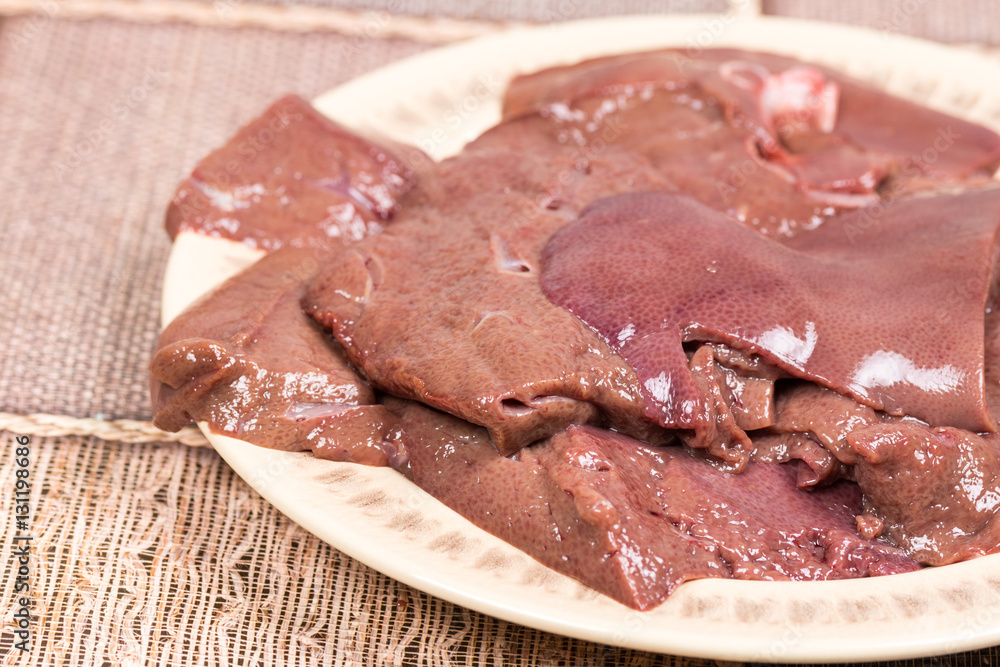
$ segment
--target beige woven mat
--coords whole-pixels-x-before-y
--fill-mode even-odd
[[[393,14],[371,35],[371,16],[314,6],[247,5],[234,0],[151,2],[132,0],[0,0],[0,55],[0,367],[0,553],[0,665],[260,665],[421,664],[434,665],[598,665],[707,664],[571,640],[491,619],[401,585],[338,553],[285,518],[243,484],[211,449],[186,447],[204,442],[193,430],[169,437],[150,427],[146,366],[158,329],[159,286],[169,246],[160,223],[172,189],[201,156],[278,95],[291,90],[310,97],[376,67],[451,40],[501,29],[487,20],[537,20],[558,14],[570,18],[620,11],[720,9],[718,0],[624,0],[618,4],[560,0],[512,3],[501,12],[494,3],[446,1],[405,4],[410,16]],[[12,551],[19,545],[12,500],[18,473],[15,434],[30,433],[30,579],[35,618],[30,653],[16,650],[17,568]],[[977,664],[1000,656],[993,650],[940,659],[935,664]],[[475,21],[430,20],[432,14],[447,13]],[[358,0],[347,8],[381,8]]]

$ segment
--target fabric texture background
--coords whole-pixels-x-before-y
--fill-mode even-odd
[[[69,17],[56,0],[0,6],[0,281],[4,309],[0,322],[0,414],[44,413],[102,420],[150,418],[146,367],[159,330],[159,287],[170,245],[162,227],[163,211],[177,184],[203,155],[284,92],[311,97],[382,65],[428,49],[427,42],[376,35],[367,40],[329,30],[294,31],[226,26],[227,0],[215,1],[219,25]],[[34,627],[33,650],[28,656],[13,648],[14,571],[6,560],[0,569],[0,665],[700,665],[712,662],[656,655],[569,639],[490,618],[416,591],[342,555],[284,517],[234,474],[213,450],[169,442],[128,444],[78,435],[30,436]],[[952,41],[1000,44],[1000,5],[990,2],[902,1],[878,8],[858,1],[765,0],[764,11],[882,27]],[[510,3],[423,0],[399,6],[391,0],[308,0],[310,5],[492,21],[535,21],[626,13],[726,10],[723,0],[522,1]],[[16,530],[8,508],[15,480],[14,433],[0,433],[0,552],[11,554]],[[930,664],[972,665],[1000,659],[1000,652],[992,649],[931,660]]]
[[[763,9],[765,13],[806,19],[844,23],[872,28],[878,30],[955,43],[972,42],[987,44],[1000,44],[1000,4],[994,0],[960,0],[956,2],[945,0],[894,0],[879,2],[867,0],[763,0]]]
[[[536,22],[628,14],[642,14],[672,12],[720,12],[728,9],[728,0],[612,0],[604,2],[593,0],[515,0],[511,2],[498,2],[487,0],[414,0],[405,2],[401,0],[305,0],[309,4],[320,6],[333,6],[358,10],[395,11],[418,16],[447,16],[464,19],[503,21],[529,21]],[[274,0],[279,4],[286,5],[291,4],[288,0]]]

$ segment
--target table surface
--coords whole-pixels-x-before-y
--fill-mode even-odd
[[[452,40],[503,29],[495,20],[534,21],[622,12],[732,10],[724,0],[627,0],[613,5],[578,1],[510,3],[415,2],[405,7],[398,0],[342,1],[339,7],[375,9],[376,13],[350,14],[318,0],[289,8],[230,0],[195,2],[0,0],[0,278],[5,306],[0,327],[0,495],[11,504],[19,469],[28,470],[30,518],[19,529],[6,504],[0,515],[0,665],[333,665],[348,664],[507,665],[699,665],[708,661],[656,655],[560,637],[471,612],[393,581],[331,548],[277,512],[231,471],[195,434],[179,442],[151,428],[146,366],[158,333],[159,290],[170,242],[162,230],[163,212],[177,184],[203,155],[284,92],[312,97],[370,70]],[[844,21],[942,39],[986,42],[976,48],[999,59],[1000,3],[937,3],[914,0],[885,3],[774,1],[736,3],[739,13],[759,11]],[[30,541],[31,651],[16,649],[17,565],[12,554],[26,534]],[[993,664],[1000,652],[988,650],[923,661],[942,665]],[[17,463],[18,437],[28,440],[29,466]]]

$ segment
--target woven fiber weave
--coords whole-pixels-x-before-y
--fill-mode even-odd
[[[234,474],[216,453],[192,430],[168,438],[151,428],[146,368],[159,328],[159,291],[170,243],[162,229],[162,215],[175,187],[199,159],[283,92],[311,97],[371,70],[456,38],[503,28],[486,21],[542,21],[569,5],[568,18],[628,12],[721,10],[731,5],[721,0],[622,0],[616,3],[522,1],[508,4],[428,0],[407,6],[409,15],[474,19],[479,23],[439,24],[440,32],[400,15],[374,24],[364,15],[329,14],[315,30],[273,3],[244,7],[242,24],[225,17],[226,3],[184,18],[183,4],[135,2],[135,20],[130,20],[128,0],[80,3],[74,11],[66,0],[0,1],[0,283],[3,287],[0,330],[0,665],[260,665],[547,665],[707,665],[713,663],[599,645],[540,632],[478,614],[407,587],[345,556],[284,517]],[[28,653],[17,650],[18,573],[13,554],[23,533],[33,537],[30,565],[32,643]],[[29,517],[23,530],[13,521],[15,489],[21,469],[27,469]],[[936,665],[976,665],[1000,661],[1000,652],[992,649],[929,661]],[[953,21],[979,33],[949,29],[946,38],[1000,40],[967,15]],[[795,13],[838,4],[769,0],[765,7]],[[380,10],[389,0],[337,2],[339,10]],[[827,13],[832,20],[875,21],[858,5],[857,15]],[[17,464],[18,436],[29,440],[29,466]],[[332,3],[309,0],[310,12]]]
[[[880,2],[865,0],[763,0],[764,13],[808,19],[837,22],[863,26],[880,31],[904,34],[947,42],[965,43],[1000,44],[1000,4],[992,0],[960,0],[956,2],[945,0],[895,0]]]

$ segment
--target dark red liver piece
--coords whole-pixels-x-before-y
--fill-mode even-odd
[[[859,525],[874,526],[873,533],[881,535],[903,548],[918,561],[932,565],[942,565],[995,552],[1000,548],[1000,526],[996,514],[1000,504],[1000,437],[994,434],[983,436],[948,427],[931,428],[915,423],[885,423],[858,429],[848,435],[847,440],[860,457],[855,469],[858,484],[864,492],[866,513]]]
[[[938,178],[965,178],[978,172],[988,178],[1000,165],[1000,135],[989,129],[890,94],[826,67],[775,54],[729,49],[704,49],[692,58],[687,49],[612,56],[549,69],[514,79],[504,101],[504,119],[537,112],[558,104],[574,107],[589,98],[614,96],[650,88],[677,90],[714,99],[731,123],[747,128],[761,141],[766,155],[790,149],[815,145],[801,142],[807,130],[817,130],[836,138],[835,144],[852,146],[864,152],[892,157],[903,166],[910,165]]]
[[[611,150],[581,163],[568,151],[551,148],[530,152],[481,147],[440,164],[425,199],[407,209],[403,218],[345,251],[313,280],[303,302],[309,312],[339,340],[352,364],[381,391],[422,402],[488,428],[499,451],[506,456],[573,423],[601,423],[606,420],[637,435],[650,435],[658,428],[642,416],[642,402],[634,373],[580,320],[547,299],[538,285],[540,253],[551,233],[565,224],[588,202],[606,194],[662,185],[662,181],[641,158]]]
[[[853,526],[862,501],[856,485],[842,483],[808,493],[796,489],[794,467],[753,463],[740,476],[723,473],[678,447],[652,448],[622,435],[592,427],[574,426],[547,441],[521,451],[514,460],[497,456],[484,430],[413,404],[396,406],[416,483],[467,518],[560,572],[576,578],[629,606],[644,610],[660,604],[682,581],[708,577],[783,580],[810,580],[860,577],[911,571],[920,567],[896,548],[858,537]]]
[[[820,383],[876,409],[976,431],[994,431],[997,426],[984,394],[984,314],[992,283],[1000,209],[1000,187],[953,195],[897,200],[871,219],[869,210],[842,216],[783,245],[751,232],[728,217],[684,196],[665,193],[624,195],[598,202],[553,237],[546,250],[541,283],[547,295],[582,318],[634,367],[643,385],[647,415],[667,428],[703,428],[706,414],[682,345],[687,341],[711,341],[758,354],[789,374]],[[853,235],[851,228],[865,223],[863,237]]]
[[[968,179],[987,180],[1000,164],[1000,136],[988,129],[896,97],[823,67],[776,55],[723,49],[706,49],[692,57],[683,49],[607,57],[516,78],[505,99],[505,118],[511,119],[537,113],[553,121],[553,134],[586,145],[612,144],[643,154],[686,193],[768,235],[785,238],[810,229],[841,211],[872,203],[879,198]]]
[[[241,241],[251,246],[269,250],[286,245],[302,247],[320,245],[336,240],[353,241],[379,230],[397,209],[398,199],[415,185],[414,171],[390,151],[348,131],[326,118],[300,97],[291,95],[279,99],[265,112],[238,131],[229,142],[203,159],[178,189],[167,211],[166,228],[171,237],[184,230]],[[430,160],[416,149],[409,148],[425,163]]]
[[[317,457],[377,465],[405,466],[405,454],[388,438],[396,419],[380,405],[376,405],[374,391],[347,364],[336,345],[298,306],[306,282],[330,256],[317,249],[286,248],[272,253],[193,304],[161,334],[150,368],[155,425],[174,431],[193,421],[206,421],[215,432],[264,446],[287,450],[311,450]]]

